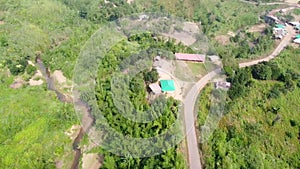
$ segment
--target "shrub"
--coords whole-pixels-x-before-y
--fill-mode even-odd
[[[272,76],[272,70],[269,66],[261,64],[259,64],[252,67],[252,74],[253,78],[261,80],[270,80]]]
[[[274,85],[272,89],[270,91],[268,95],[268,98],[278,98],[279,97],[281,92],[282,86],[278,84],[277,84],[275,85]]]
[[[27,74],[31,76],[33,76],[35,74],[36,70],[37,70],[35,66],[31,65],[28,65],[26,69]]]
[[[296,121],[294,120],[290,120],[290,123],[292,127],[294,127],[298,125]]]
[[[285,132],[285,134],[288,138],[292,138],[293,136],[291,132]]]
[[[152,69],[151,71],[143,73],[144,79],[145,82],[149,83],[153,83],[157,81],[158,81],[159,77],[159,75],[156,69]]]

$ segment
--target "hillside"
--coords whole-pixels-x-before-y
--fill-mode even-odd
[[[237,0],[184,0],[167,0],[157,1],[135,0],[130,3],[125,1],[111,0],[92,1],[87,0],[0,0],[0,123],[2,127],[0,131],[0,168],[70,168],[73,163],[73,168],[85,166],[87,161],[92,159],[103,168],[176,168],[180,169],[188,167],[185,141],[180,142],[177,146],[171,147],[154,156],[142,158],[132,157],[129,152],[124,156],[108,151],[107,147],[100,147],[86,134],[81,129],[80,125],[85,126],[81,116],[74,110],[72,89],[77,85],[73,83],[74,69],[79,57],[87,42],[97,32],[113,21],[126,16],[136,17],[135,13],[162,13],[175,16],[196,25],[200,24],[200,30],[207,37],[196,37],[205,41],[209,40],[208,50],[198,52],[210,55],[219,55],[226,65],[235,65],[241,59],[251,59],[267,54],[273,50],[275,42],[271,37],[270,26],[265,25],[260,32],[248,32],[249,29],[258,24],[264,24],[261,18],[266,12],[278,7],[278,5],[256,6],[241,2]],[[148,84],[158,82],[157,71],[150,66],[144,68],[149,69],[135,76],[127,87],[130,94],[129,98],[119,99],[125,103],[132,102],[134,108],[140,112],[146,110],[162,116],[149,123],[139,123],[125,118],[118,111],[113,101],[112,82],[112,75],[117,72],[125,74],[127,70],[120,69],[122,62],[133,62],[137,60],[128,60],[129,56],[153,58],[159,54],[148,50],[157,48],[173,53],[177,52],[196,53],[191,47],[176,42],[171,38],[162,39],[160,35],[150,32],[133,35],[112,46],[103,57],[103,61],[99,63],[96,76],[92,76],[95,87],[95,93],[85,93],[79,96],[82,101],[90,105],[84,107],[95,119],[90,118],[93,129],[100,129],[103,125],[101,120],[97,121],[96,118],[102,118],[92,106],[91,98],[96,98],[96,104],[102,112],[109,125],[119,133],[136,138],[146,138],[162,134],[168,129],[172,127],[181,106],[180,102],[172,98],[159,97],[150,101]],[[227,125],[234,124],[233,134],[241,135],[251,143],[252,131],[256,133],[261,132],[265,136],[267,132],[274,133],[269,143],[264,147],[260,147],[263,141],[261,136],[258,143],[252,146],[260,150],[253,152],[246,148],[242,152],[250,152],[251,157],[272,152],[272,157],[278,161],[273,165],[284,166],[299,166],[295,159],[298,158],[297,131],[300,121],[295,111],[300,108],[295,105],[289,106],[285,103],[289,98],[294,105],[298,102],[299,90],[296,79],[283,81],[262,81],[251,79],[252,86],[243,88],[250,98],[235,97],[230,103],[231,107],[227,115],[221,122],[215,136],[225,138],[229,135]],[[234,152],[242,147],[229,148],[227,140],[217,141],[213,139],[203,147],[207,168],[229,163],[241,155]],[[240,114],[238,105],[249,102],[255,105],[258,101],[264,100],[269,90],[278,85],[283,86],[288,82],[294,86],[290,91],[275,91],[276,98],[263,101],[264,108],[253,109],[249,103],[245,114]],[[290,49],[281,55],[283,59],[278,61],[283,72],[290,70],[299,74],[299,66],[295,60],[299,53]],[[186,67],[192,67],[192,78],[199,78],[215,67],[211,63],[209,67],[195,63],[188,63]],[[103,137],[99,140],[111,141],[114,148],[134,147],[138,153],[140,149],[153,148],[128,142],[123,145],[117,143],[117,138]],[[279,158],[275,149],[266,149],[276,144],[284,154],[289,151],[282,145],[278,143],[283,140],[296,148],[294,153]],[[282,119],[273,126],[257,113],[263,114],[273,120],[277,115],[265,112],[267,108],[272,110],[279,107],[278,116]],[[155,111],[151,109],[151,104],[164,105],[164,109]],[[247,158],[243,157],[245,165],[234,161],[233,165],[240,166],[248,166]],[[228,160],[224,157],[230,148],[233,157]],[[214,151],[216,144],[220,145],[220,155],[216,155]],[[189,78],[181,68],[177,70],[184,78]],[[218,37],[225,37],[226,44],[219,43]],[[249,135],[240,134],[246,132],[245,125],[250,129]],[[251,114],[262,118],[253,120]],[[235,116],[246,119],[243,121],[236,120]],[[281,126],[294,125],[286,130]],[[82,158],[87,156],[91,153],[94,158]],[[254,95],[255,91],[260,91],[261,95]],[[86,67],[97,63],[88,63]],[[275,133],[281,136],[277,140]],[[205,114],[199,113],[202,119]],[[163,143],[158,142],[156,148]],[[119,94],[125,91],[118,90]],[[204,106],[201,110],[206,111]]]
[[[224,116],[219,123],[218,127],[208,141],[202,144],[206,168],[299,168],[300,146],[299,141],[300,127],[299,123],[300,119],[299,112],[300,108],[299,104],[300,84],[299,77],[300,57],[299,59],[300,50],[291,47],[286,50],[277,58],[269,64],[278,66],[277,70],[272,72],[274,76],[278,76],[279,79],[284,78],[286,82],[280,82],[283,80],[256,80],[252,78],[243,90],[244,92],[233,98],[228,98],[228,107],[226,108]],[[200,108],[198,121],[199,125],[204,124],[205,118],[209,111],[210,102],[208,99],[213,87],[211,86],[205,89],[200,99]],[[232,97],[232,91],[228,91],[229,96]],[[240,71],[248,71],[244,69]]]

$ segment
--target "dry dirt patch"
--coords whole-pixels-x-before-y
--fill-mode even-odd
[[[258,24],[260,25],[255,25],[250,28],[249,28],[248,32],[252,32],[250,33],[257,32],[263,32],[265,30],[266,26],[265,24]]]
[[[127,0],[127,3],[131,4],[134,0]]]
[[[297,4],[298,2],[298,0],[285,0],[285,2],[289,3],[293,3]]]
[[[44,77],[43,76],[40,70],[37,70],[36,74],[29,80],[29,85],[32,86],[38,86],[43,84],[43,80],[42,79],[36,80],[34,79],[40,78]]]
[[[226,35],[218,35],[220,36],[216,36],[215,39],[216,41],[222,45],[226,45],[230,43],[230,37]]]
[[[69,136],[71,140],[73,140],[74,141],[80,132],[81,126],[79,125],[73,125],[69,130],[64,133]]]
[[[28,64],[34,66],[36,65],[32,62],[33,61],[28,60]]]
[[[184,22],[182,29],[182,31],[175,31],[177,30],[171,31],[172,32],[165,34],[167,33],[161,34],[167,37],[169,37],[174,39],[178,42],[177,43],[181,42],[185,45],[189,46],[195,43],[197,40],[194,35],[200,33],[200,30],[197,24],[193,22]]]
[[[89,154],[83,153],[82,164],[82,169],[96,169],[100,168],[102,164],[101,163],[100,161],[102,161],[99,155],[95,153],[91,153]]]
[[[67,79],[63,74],[63,72],[59,70],[55,70],[53,73],[53,75],[52,75],[56,81],[60,84],[62,84],[66,82],[67,80]]]
[[[5,23],[5,22],[0,20],[0,25],[6,24]]]
[[[193,22],[185,22],[184,25],[183,30],[188,32],[195,33],[199,33],[200,31],[200,30],[197,24]]]
[[[189,46],[196,42],[196,38],[193,37],[193,35],[192,37],[190,33],[185,32],[181,32],[175,31],[175,32],[168,34],[163,33],[162,35],[175,39],[177,43],[182,42],[184,45]]]
[[[21,78],[19,77],[15,79],[14,83],[10,85],[10,88],[17,89],[22,87],[25,83],[25,81]]]

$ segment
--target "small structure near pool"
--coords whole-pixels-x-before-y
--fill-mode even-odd
[[[174,80],[160,80],[160,85],[163,93],[164,92],[173,92],[177,89],[175,89],[175,85]]]

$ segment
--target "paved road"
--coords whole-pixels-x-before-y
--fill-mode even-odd
[[[218,74],[221,72],[221,68],[219,68],[209,73],[205,76],[193,86],[191,90],[189,91],[184,100],[184,113],[185,125],[187,144],[188,152],[189,168],[192,169],[200,169],[202,168],[200,159],[199,150],[196,132],[195,127],[195,123],[194,125],[195,119],[194,108],[196,103],[197,97],[199,93],[205,86],[208,83]]]
[[[241,2],[250,3],[248,4],[259,5],[257,4],[262,5],[298,5],[295,3],[282,2],[278,2],[264,3],[259,3],[251,1],[241,0],[240,0]]]
[[[202,169],[197,138],[195,126],[194,121],[195,123],[195,118],[196,116],[194,110],[198,94],[205,86],[207,84],[218,74],[222,71],[221,70],[220,68],[209,73],[198,81],[187,94],[184,100],[184,110],[185,124],[187,144],[188,152],[189,168],[192,169]],[[268,61],[274,58],[289,44],[291,40],[296,34],[292,26],[288,25],[287,27],[288,35],[284,37],[280,43],[273,52],[272,54],[262,59],[241,63],[239,65],[240,68],[257,64],[263,61]]]
[[[289,25],[286,27],[289,34],[283,38],[279,45],[277,47],[273,52],[272,54],[264,58],[247,62],[241,63],[239,65],[240,69],[241,68],[254,65],[264,61],[268,61],[274,58],[279,55],[282,50],[290,43],[292,39],[296,34],[292,26]]]

